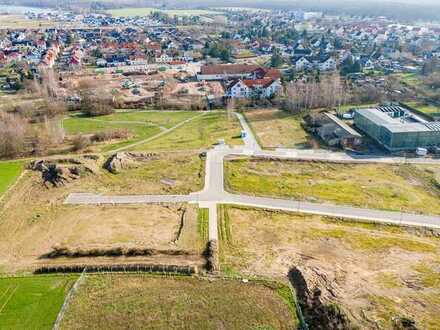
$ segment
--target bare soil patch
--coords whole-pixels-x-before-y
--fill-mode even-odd
[[[44,187],[39,173],[28,171],[14,188],[5,196],[0,207],[0,231],[2,235],[0,242],[0,269],[6,272],[28,269],[38,265],[52,263],[81,263],[86,262],[101,263],[114,262],[115,258],[124,259],[117,262],[139,262],[139,257],[149,262],[179,263],[194,262],[203,263],[202,252],[206,243],[199,239],[197,217],[197,209],[188,205],[163,205],[85,206],[63,205],[68,194],[75,191],[117,193],[163,193],[179,191],[184,180],[191,181],[189,176],[182,176],[175,186],[154,184],[160,177],[160,171],[153,179],[153,173],[142,167],[132,170],[151,175],[151,181],[138,179],[141,175],[136,172],[118,179],[125,182],[126,187],[118,185],[118,181],[113,181],[115,176],[100,168],[98,173],[84,175],[78,179],[55,188]],[[85,255],[77,258],[63,256],[59,258],[51,259],[41,257],[53,251],[54,247],[67,248],[72,251],[89,251],[118,249],[148,249],[165,252],[135,257],[131,256],[112,257],[105,254],[94,257]],[[166,252],[171,250],[188,251],[189,255],[172,255]],[[173,168],[176,175],[185,169],[185,160],[181,167]],[[99,186],[107,181],[111,184]]]
[[[352,324],[361,328],[396,328],[397,322],[414,321],[417,328],[436,329],[440,323],[440,306],[438,297],[440,297],[440,260],[438,256],[440,240],[431,234],[397,227],[348,222],[316,216],[235,208],[227,208],[221,219],[221,238],[220,245],[222,270],[229,273],[239,273],[251,276],[263,276],[285,280],[292,270],[298,270],[304,280],[311,299],[316,294],[325,307],[334,305],[346,315]]]

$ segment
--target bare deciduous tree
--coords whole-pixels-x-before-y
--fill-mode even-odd
[[[338,108],[347,101],[347,88],[338,74],[333,74],[322,77],[318,83],[316,80],[310,81],[301,80],[293,82],[290,82],[286,85],[284,99],[284,108],[292,112],[305,112],[315,108]]]
[[[0,157],[14,157],[24,152],[26,135],[29,125],[26,120],[19,115],[15,114],[11,114],[0,112]]]

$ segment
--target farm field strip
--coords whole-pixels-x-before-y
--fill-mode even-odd
[[[61,307],[68,292],[77,278],[77,276],[37,276],[0,278],[0,329],[51,329]]]
[[[17,180],[20,176],[23,170],[24,164],[20,161],[15,161],[9,162],[0,162],[0,200],[6,192]]]

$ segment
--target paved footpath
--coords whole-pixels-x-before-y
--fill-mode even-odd
[[[233,155],[238,156],[273,157],[284,159],[299,160],[297,159],[360,163],[393,163],[397,164],[406,163],[429,164],[434,163],[439,164],[440,160],[424,159],[420,158],[408,159],[403,158],[370,156],[370,157],[323,151],[284,149],[273,151],[265,151],[261,149],[249,126],[241,114],[236,114],[241,124],[243,130],[247,133],[244,139],[244,147],[229,148],[228,146],[217,146],[207,152],[205,180],[205,185],[202,191],[186,195],[138,195],[108,196],[85,193],[71,193],[65,201],[65,204],[136,204],[169,203],[197,203],[200,208],[209,208],[209,240],[218,240],[217,215],[217,208],[218,204],[242,205],[252,207],[315,214],[381,223],[416,226],[440,229],[440,216],[434,216],[377,210],[330,204],[314,203],[301,201],[231,194],[224,190],[224,158]]]

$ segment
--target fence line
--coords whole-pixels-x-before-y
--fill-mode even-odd
[[[59,313],[58,312],[57,318],[53,327],[53,330],[59,330],[60,328],[61,322],[67,309],[70,302],[71,301],[78,290],[78,289],[82,283],[84,281],[86,272],[86,268],[84,268],[83,273],[82,271],[81,275],[69,291],[69,292],[64,301]]]

